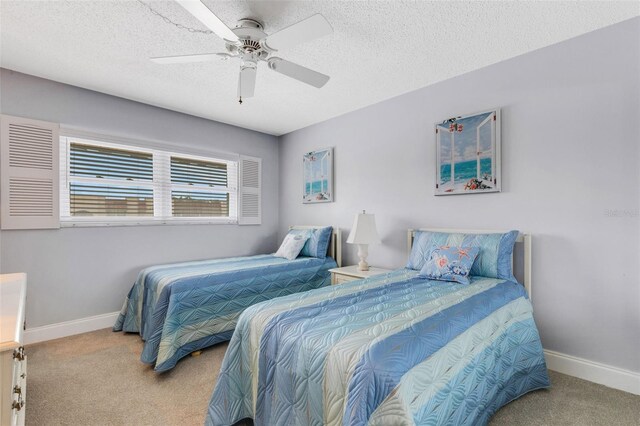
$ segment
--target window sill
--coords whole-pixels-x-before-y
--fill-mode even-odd
[[[177,225],[237,225],[239,221],[232,219],[214,219],[210,218],[204,219],[186,218],[188,219],[139,219],[93,220],[60,220],[60,228],[98,227],[127,226],[154,226]]]

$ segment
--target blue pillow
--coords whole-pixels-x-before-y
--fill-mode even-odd
[[[460,247],[444,246],[440,247],[434,246],[431,251],[429,259],[419,273],[420,277],[438,280],[457,282],[463,284],[469,284],[469,280],[468,276],[471,270],[473,264],[480,251],[480,247]]]
[[[308,233],[310,236],[299,255],[303,256],[314,257],[322,259],[326,258],[332,233],[332,227],[328,227],[311,229],[294,229],[289,231],[289,233],[302,234]]]
[[[514,230],[503,234],[499,233],[479,234],[449,233],[443,233],[424,231],[417,231],[414,236],[414,243],[409,258],[407,268],[421,270],[429,258],[433,248],[441,246],[452,246],[479,247],[480,251],[470,271],[470,275],[510,280],[515,281],[512,268],[512,258],[513,248],[519,232]]]
[[[407,268],[420,271],[424,266],[424,265],[429,258],[432,248],[445,245],[450,234],[425,231],[416,231],[414,235],[414,239],[410,255],[406,266]]]

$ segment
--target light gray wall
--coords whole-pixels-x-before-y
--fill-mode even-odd
[[[370,264],[390,268],[402,267],[406,262],[406,229],[410,227],[440,227],[478,229],[518,229],[533,233],[533,276],[535,315],[545,348],[640,372],[639,192],[640,99],[640,19],[635,19],[436,84],[280,137],[280,237],[290,223],[337,224],[348,234],[355,213],[362,209],[375,214],[383,244],[370,247]],[[434,123],[455,115],[485,110],[494,107],[502,107],[503,193],[434,197],[435,149]],[[335,203],[302,205],[302,153],[327,146],[335,146]],[[343,244],[344,265],[356,263],[355,247]]]
[[[274,251],[277,247],[278,203],[278,141],[276,137],[178,113],[2,69],[0,73],[1,113],[56,122],[104,134],[179,144],[192,148],[234,152],[263,158],[263,217],[261,226],[211,225],[186,225],[86,228],[49,230],[1,231],[0,264],[3,273],[23,271],[28,273],[27,316],[28,328],[118,311],[139,270],[147,265],[185,260],[252,254]]]

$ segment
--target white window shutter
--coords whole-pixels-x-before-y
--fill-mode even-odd
[[[0,171],[0,224],[2,229],[44,229],[59,228],[59,124],[3,115],[0,118],[0,150],[1,154]]]
[[[254,225],[261,224],[261,167],[262,159],[253,157],[244,156],[240,156],[239,163],[239,196],[238,223],[241,225]]]

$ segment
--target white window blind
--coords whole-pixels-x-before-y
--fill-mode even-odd
[[[175,156],[171,156],[170,162],[171,174],[171,193],[172,215],[182,217],[228,217],[230,200],[228,172],[228,164],[224,162],[209,161]]]
[[[237,162],[233,161],[151,149],[145,149],[104,142],[83,140],[65,136],[61,141],[61,152],[65,159],[61,162],[62,182],[61,200],[62,204],[62,220],[76,224],[81,223],[115,224],[128,222],[139,223],[200,222],[231,223],[237,222]]]
[[[117,216],[154,217],[153,158],[153,153],[129,150],[71,142],[69,146],[69,212],[71,217],[86,216],[92,217]]]

